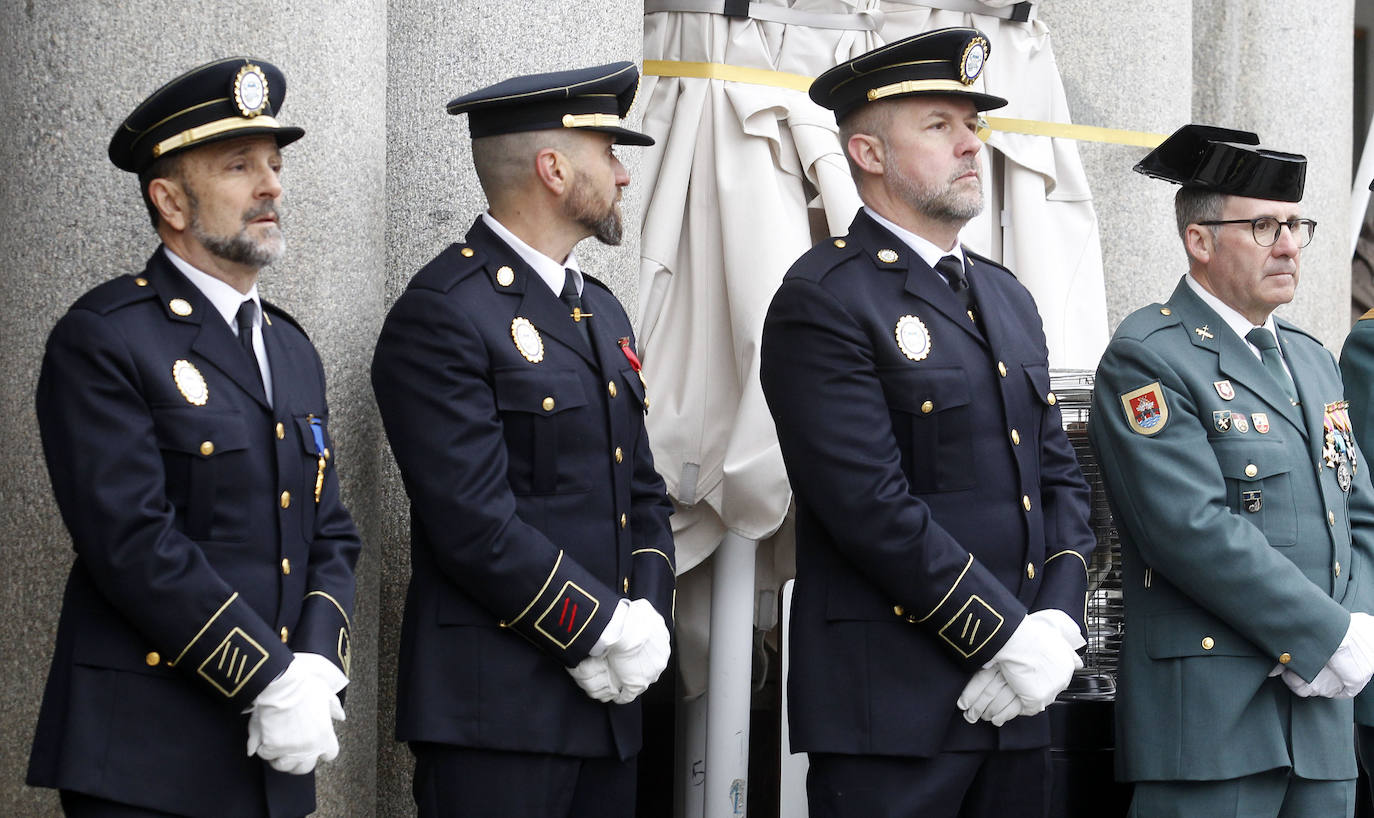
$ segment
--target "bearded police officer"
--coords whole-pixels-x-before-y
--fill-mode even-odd
[[[1034,302],[1006,269],[961,247],[957,232],[983,205],[979,111],[1007,104],[975,88],[991,46],[977,29],[937,30],[892,43],[825,72],[810,88],[811,99],[835,111],[841,139],[864,205],[845,236],[824,241],[796,261],[770,305],[763,332],[761,377],[797,503],[797,571],[789,680],[792,750],[810,752],[808,796],[812,816],[1043,816],[1048,806],[1048,720],[1041,712],[1068,683],[1082,647],[1087,558],[1095,543],[1088,525],[1087,493],[1050,390],[1045,340]]]
[[[1374,673],[1374,620],[1364,613],[1359,587],[1369,583],[1374,514],[1368,470],[1357,453],[1336,362],[1317,340],[1271,313],[1292,299],[1299,280],[1301,250],[1311,240],[1316,223],[1300,214],[1307,160],[1303,156],[1261,149],[1254,133],[1188,124],[1136,165],[1136,171],[1182,185],[1174,201],[1189,268],[1167,302],[1144,307],[1122,321],[1098,368],[1090,428],[1122,542],[1126,626],[1117,697],[1118,775],[1135,783],[1133,816],[1347,816],[1353,814],[1355,767],[1351,699]]]
[[[119,126],[108,149],[115,166],[134,173],[161,243],[141,272],[107,282],[84,295],[57,324],[48,341],[37,390],[37,414],[53,489],[76,553],[64,596],[56,646],[28,771],[29,784],[61,789],[64,811],[77,816],[302,816],[314,810],[313,766],[337,754],[333,721],[344,717],[338,694],[348,681],[349,629],[359,537],[340,499],[321,362],[304,332],[289,316],[258,296],[258,272],[281,254],[281,149],[304,132],[276,121],[287,88],[280,70],[265,61],[232,57],[196,68],[158,89]]]
[[[474,164],[489,206],[467,233],[416,274],[386,319],[373,361],[372,382],[390,442],[411,500],[412,570],[401,639],[397,737],[410,743],[416,758],[414,794],[421,816],[629,816],[634,811],[634,758],[641,744],[639,696],[667,664],[674,581],[673,552],[664,484],[654,471],[643,420],[649,405],[628,317],[609,289],[581,269],[573,247],[588,235],[611,245],[621,241],[620,191],[630,180],[613,147],[652,144],[652,139],[620,126],[637,92],[638,71],[628,62],[512,79],[452,100],[448,112],[468,114]]]

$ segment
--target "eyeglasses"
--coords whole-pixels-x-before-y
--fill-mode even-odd
[[[1273,246],[1279,239],[1281,229],[1286,225],[1300,249],[1309,245],[1315,232],[1316,222],[1310,219],[1290,219],[1284,222],[1268,215],[1253,219],[1245,219],[1202,221],[1195,223],[1205,226],[1215,226],[1233,224],[1249,224],[1252,229],[1252,234],[1256,243],[1263,247]]]

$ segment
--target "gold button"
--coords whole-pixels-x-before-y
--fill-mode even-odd
[[[834,247],[842,249],[847,246],[845,240],[841,239],[834,239]]]
[[[275,429],[275,433],[278,440],[283,440],[284,436],[285,428],[283,423],[277,422]]]
[[[896,616],[903,616],[905,613],[905,609],[901,605],[897,605],[893,607],[893,611]]]
[[[1339,562],[1340,561],[1336,561],[1334,565],[1334,575],[1339,578],[1341,571],[1341,566]]]
[[[474,252],[471,248],[465,247],[460,251],[464,257],[471,258],[474,254]]]
[[[1212,650],[1214,646],[1214,639],[1209,636],[1202,638],[1201,645],[1204,650]]]
[[[1160,309],[1160,314],[1167,316],[1171,315],[1171,310],[1166,307]]]
[[[1290,654],[1284,651],[1278,658],[1279,663],[1285,665],[1290,663],[1292,658]]]
[[[925,400],[921,405],[921,413],[928,414],[932,412],[934,407],[933,402],[929,400]]]
[[[140,287],[146,287],[148,284],[147,278],[139,277],[135,279],[136,285]]]
[[[1253,464],[1248,464],[1244,470],[1247,477],[1254,477],[1257,475],[1258,471],[1257,467]]]
[[[286,509],[290,507],[291,496],[289,491],[283,491],[280,496],[280,505],[282,509]]]
[[[146,654],[145,658],[145,662],[148,666],[153,667],[157,666],[161,661],[160,653],[153,651]]]
[[[622,513],[619,520],[621,529],[626,527],[628,522],[627,517],[624,513]]]
[[[622,582],[623,592],[628,593],[629,587],[629,581],[628,577],[624,577]]]
[[[504,620],[498,620],[498,627],[504,629],[509,627],[508,623]]]
[[[1027,575],[1028,579],[1035,579],[1035,566],[1031,563],[1027,563]]]
[[[1047,395],[1046,399],[1048,404],[1054,406],[1057,402],[1057,398],[1055,394],[1051,391]]]
[[[1031,511],[1031,501],[1029,497],[1023,494],[1022,503],[1023,506],[1026,511]]]
[[[546,411],[552,411],[555,405],[555,400],[551,397],[545,397],[542,402],[542,408]]]
[[[283,575],[289,575],[291,572],[291,567],[289,558],[283,558],[281,561],[281,568]]]
[[[200,446],[200,453],[205,456],[209,456],[213,454],[215,448],[213,442],[209,441],[204,441]]]
[[[1334,526],[1335,522],[1334,512],[1328,510],[1328,519],[1329,525]]]
[[[611,398],[615,398],[617,395],[617,388],[615,383],[612,381],[608,383],[608,392]]]
[[[643,404],[646,410],[649,408],[650,404],[650,400],[646,397],[644,400]]]
[[[616,447],[614,454],[614,458],[617,465],[623,461],[623,451],[621,447]]]
[[[1014,445],[1020,445],[1020,438],[1019,431],[1015,429],[1011,429],[1011,439]]]
[[[284,626],[280,629],[280,638],[283,643],[288,643],[288,628]]]
[[[1006,377],[1007,373],[1007,368],[1004,362],[999,361],[997,365],[997,369],[1002,377]]]

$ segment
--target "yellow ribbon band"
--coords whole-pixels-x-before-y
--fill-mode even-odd
[[[813,81],[812,77],[792,73],[714,63],[659,60],[645,60],[643,66],[644,75],[653,76],[720,80],[787,89],[806,92]],[[1157,147],[1167,136],[1162,134],[1073,124],[1000,117],[986,117],[990,129],[1002,132],[1151,148]]]

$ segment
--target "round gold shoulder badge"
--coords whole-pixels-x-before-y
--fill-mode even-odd
[[[174,381],[179,391],[188,402],[196,406],[204,406],[208,399],[208,386],[203,376],[193,364],[183,359],[177,359],[174,364],[172,372]]]
[[[523,317],[516,317],[511,324],[511,334],[516,347],[522,356],[531,363],[540,363],[544,356],[544,346],[539,332],[529,320]]]
[[[877,255],[878,260],[884,263],[891,264],[896,262],[899,260],[899,256],[897,252],[888,248],[878,250]]]
[[[244,117],[254,117],[262,113],[266,109],[269,93],[265,74],[259,66],[249,63],[244,65],[237,75],[234,82],[234,101]]]
[[[191,315],[193,309],[189,302],[180,298],[174,298],[168,302],[168,308],[175,314],[179,316],[184,317]]]
[[[897,322],[894,333],[898,345],[902,352],[910,359],[914,361],[924,360],[929,354],[931,350],[931,340],[929,332],[924,324],[918,317],[911,315],[904,315]]]
[[[514,280],[514,273],[511,267],[502,265],[497,271],[496,278],[498,284],[502,287],[508,287],[512,285]]]
[[[988,41],[980,36],[971,40],[966,48],[962,57],[960,71],[960,79],[966,85],[972,85],[981,72],[989,55],[990,49]]]

